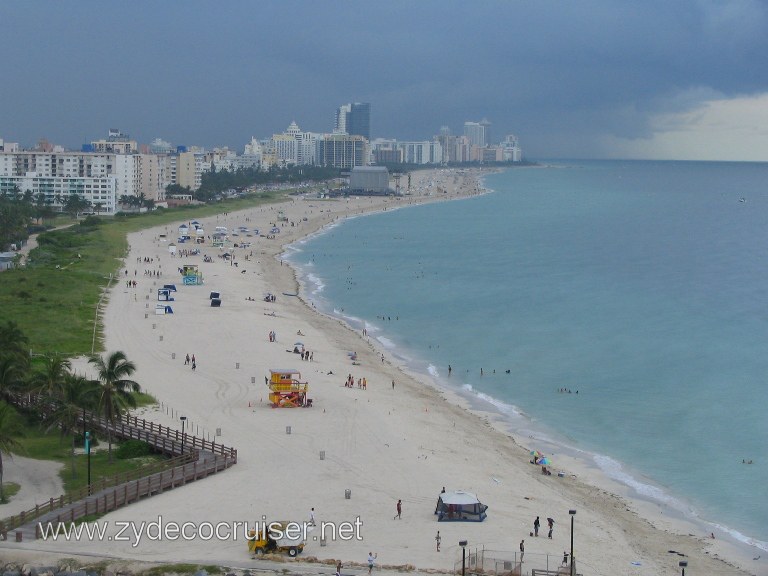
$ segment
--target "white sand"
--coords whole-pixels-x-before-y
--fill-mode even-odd
[[[689,555],[689,571],[698,574],[739,574],[738,570],[713,558],[713,543],[702,534],[686,535],[699,529],[666,519],[650,506],[632,505],[612,494],[620,491],[575,461],[558,460],[568,477],[544,476],[529,461],[529,451],[498,430],[492,416],[472,414],[459,399],[404,374],[357,334],[335,319],[320,315],[299,298],[281,295],[299,290],[292,269],[275,258],[283,246],[343,216],[477,191],[474,174],[459,177],[453,172],[414,173],[413,188],[419,195],[410,199],[292,200],[282,204],[201,220],[210,235],[216,225],[257,227],[265,234],[282,209],[294,226],[285,223],[276,239],[254,238],[251,249],[236,249],[238,268],[219,259],[220,250],[202,246],[215,262],[203,264],[202,257],[170,258],[167,243],[157,240],[162,231],[175,241],[176,225],[130,235],[126,267],[139,288],[126,289],[124,279],[115,285],[105,314],[107,351],[122,350],[139,366],[134,378],[163,403],[160,408],[144,410],[147,418],[181,428],[178,415],[188,416],[188,431],[211,436],[221,428],[220,442],[238,448],[239,464],[224,473],[130,506],[105,517],[114,536],[116,521],[124,521],[207,522],[287,519],[304,521],[314,506],[318,522],[363,520],[362,541],[328,541],[326,548],[311,539],[303,555],[364,563],[369,551],[378,552],[378,564],[450,570],[461,555],[458,540],[469,540],[469,547],[503,551],[510,560],[521,539],[526,541],[525,570],[536,567],[559,566],[564,550],[570,550],[570,509],[577,509],[575,546],[579,572],[592,575],[679,574],[677,550]],[[259,560],[250,560],[242,537],[234,541],[166,541],[119,542],[35,543],[35,548],[71,554],[86,553],[159,561],[176,561],[258,567]],[[309,383],[314,408],[270,409],[264,379],[270,368],[297,368]],[[484,523],[437,523],[433,510],[441,487],[473,491],[490,507]],[[174,315],[154,316],[156,286],[175,282]],[[183,287],[176,267],[197,262],[205,275],[205,286]],[[304,362],[289,350],[297,340],[314,353],[314,362]],[[344,388],[344,379],[349,374],[367,379],[368,390]],[[209,307],[209,292],[221,291],[222,308]],[[543,519],[539,538],[529,537],[534,517]],[[546,517],[556,519],[553,540],[546,538]],[[403,519],[393,520],[396,500],[403,501]],[[196,372],[183,363],[187,353],[196,355]],[[143,276],[144,269],[164,271],[161,279]],[[278,295],[275,304],[261,301],[267,291]],[[359,365],[352,365],[346,352],[357,350]],[[435,551],[435,533],[441,531],[442,551]],[[276,330],[278,341],[270,344],[267,333]],[[135,261],[144,256],[155,258],[151,265]],[[658,530],[638,513],[654,519]],[[716,550],[722,555],[734,552],[725,548]]]
[[[31,510],[37,505],[45,505],[51,497],[58,497],[64,493],[63,484],[58,472],[64,466],[57,462],[32,459],[16,455],[11,458],[7,455],[3,455],[4,475],[3,479],[4,483],[12,482],[21,485],[18,493],[12,497],[8,503],[0,505],[0,514],[3,518]]]

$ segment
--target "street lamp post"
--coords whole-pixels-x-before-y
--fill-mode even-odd
[[[459,541],[459,544],[462,548],[462,576],[465,576],[466,555],[465,553],[467,542],[467,540],[466,540]]]
[[[570,576],[575,576],[576,572],[575,571],[574,544],[574,518],[576,514],[576,510],[574,509],[569,510],[569,514],[571,517],[571,527],[570,550]]]
[[[181,452],[183,456],[184,450],[185,430],[185,423],[188,417],[184,416],[180,416],[180,419],[182,423],[182,433],[181,448]]]
[[[682,576],[685,576],[685,567],[687,567],[687,561],[679,561],[679,567],[681,567],[682,571]]]
[[[90,432],[86,431],[85,434],[85,450],[87,457],[87,476],[88,494],[91,495],[91,469],[90,446]]]

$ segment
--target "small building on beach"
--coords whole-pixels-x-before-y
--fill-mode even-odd
[[[481,503],[475,494],[460,490],[455,491],[444,492],[439,495],[435,513],[438,517],[438,521],[474,521],[481,522],[487,517],[486,511],[488,506]]]
[[[374,166],[354,166],[350,173],[349,189],[351,193],[386,194],[393,193],[389,186],[389,174],[386,167]]]

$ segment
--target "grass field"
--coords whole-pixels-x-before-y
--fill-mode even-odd
[[[96,319],[97,305],[110,280],[119,271],[121,261],[127,251],[126,234],[139,230],[165,224],[175,224],[220,213],[277,202],[287,198],[287,191],[276,191],[207,205],[168,210],[157,210],[149,213],[97,219],[102,223],[90,226],[88,219],[67,228],[46,233],[38,237],[39,247],[30,253],[29,264],[21,269],[9,270],[0,274],[0,308],[3,319],[16,322],[29,340],[33,354],[56,352],[71,356],[103,351],[101,340],[102,328]],[[96,337],[94,342],[94,327],[96,323]]]
[[[87,486],[88,468],[88,457],[84,453],[76,454],[74,458],[74,474],[72,463],[72,436],[63,437],[56,431],[44,432],[37,423],[29,422],[25,428],[24,436],[17,439],[23,448],[16,453],[33,459],[57,461],[63,464],[60,474],[66,493]],[[135,470],[144,466],[163,461],[164,457],[157,455],[146,456],[121,460],[114,457],[114,453],[118,445],[113,441],[113,461],[108,463],[107,438],[102,438],[97,448],[91,450],[91,481],[96,484],[100,478]],[[75,447],[82,453],[82,442]]]

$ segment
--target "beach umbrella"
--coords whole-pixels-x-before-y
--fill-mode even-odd
[[[536,462],[537,464],[542,465],[551,465],[551,461],[549,458],[545,457],[540,457]]]
[[[303,346],[305,345],[301,342],[296,342],[295,341],[294,346]]]
[[[538,450],[532,450],[530,453],[530,455],[536,458],[537,458],[542,455],[541,454]]]

